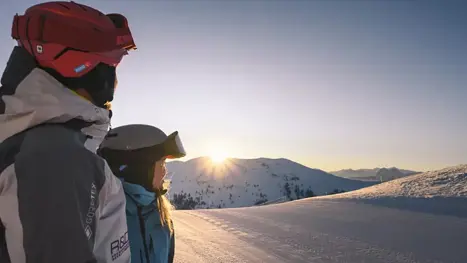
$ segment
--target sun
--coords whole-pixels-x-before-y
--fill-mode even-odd
[[[227,158],[228,157],[224,154],[220,153],[214,153],[210,155],[210,159],[213,160],[211,161],[217,164],[223,163]]]

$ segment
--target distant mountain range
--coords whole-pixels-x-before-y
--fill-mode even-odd
[[[419,173],[419,172],[409,170],[399,169],[395,167],[385,168],[363,169],[359,169],[355,170],[351,169],[346,169],[338,171],[330,172],[332,174],[340,177],[358,180],[369,181],[383,181],[383,182],[392,180]]]
[[[228,159],[220,164],[213,163],[209,158],[203,157],[190,160],[186,162],[174,161],[167,164],[169,173],[173,173],[169,193],[170,197],[177,207],[184,209],[207,208],[242,207],[256,205],[277,200],[291,200],[320,195],[324,195],[350,191],[373,185],[378,182],[367,182],[342,178],[317,169],[312,169],[287,159]]]

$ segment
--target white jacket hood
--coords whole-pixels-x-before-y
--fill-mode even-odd
[[[88,135],[94,139],[87,142],[87,148],[95,150],[104,138],[107,133],[110,126],[110,111],[99,107],[86,100],[67,88],[45,71],[36,67],[23,80],[16,88],[12,95],[3,95],[0,88],[0,98],[3,102],[5,106],[5,111],[0,113],[0,143],[12,136],[25,130],[44,123],[63,123],[75,119],[81,120],[93,124],[81,130],[84,134]]]

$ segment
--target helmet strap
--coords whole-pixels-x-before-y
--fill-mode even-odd
[[[143,186],[147,190],[151,192],[155,191],[152,185],[152,183],[154,176],[154,165],[147,163],[126,163],[126,168],[121,171],[115,167],[112,170],[117,177],[121,177],[127,182]]]
[[[109,66],[105,64],[101,63],[94,68],[89,72],[83,76],[78,78],[70,78],[64,77],[57,72],[53,69],[49,68],[42,68],[45,70],[65,86],[70,89],[75,91],[78,89],[82,89],[86,90],[91,97],[94,104],[99,107],[107,109],[107,103],[113,100],[114,93],[116,82],[116,76],[115,67]]]

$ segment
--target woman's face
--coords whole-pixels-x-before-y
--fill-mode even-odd
[[[156,162],[154,171],[154,175],[152,184],[155,189],[162,189],[163,181],[164,178],[167,172],[166,165],[166,158],[164,158]]]

